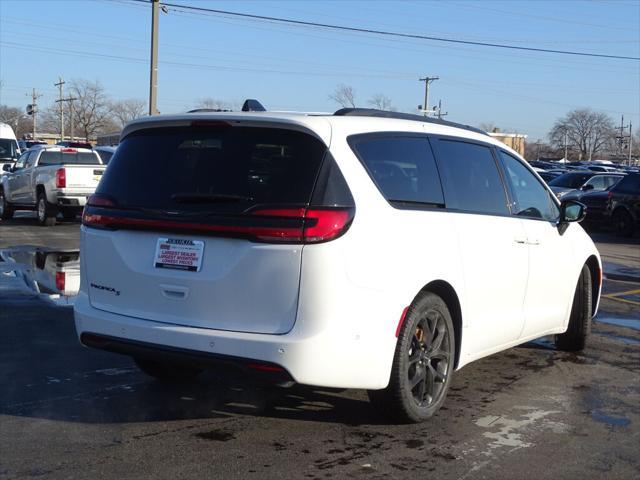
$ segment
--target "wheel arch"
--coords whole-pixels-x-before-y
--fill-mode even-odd
[[[602,284],[602,269],[596,255],[592,255],[586,260],[585,265],[589,268],[590,272],[592,281],[592,308],[593,316],[597,311],[599,300],[600,292]]]
[[[457,293],[450,283],[443,280],[436,280],[429,283],[422,288],[418,294],[419,295],[426,292],[431,292],[441,297],[447,306],[451,314],[454,328],[455,346],[455,356],[454,369],[458,367],[461,349],[462,333],[462,315],[460,302]]]

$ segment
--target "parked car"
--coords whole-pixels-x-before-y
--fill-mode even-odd
[[[552,180],[558,177],[564,173],[559,172],[549,171],[539,171],[541,172],[537,172],[542,179],[546,182],[548,183]]]
[[[606,211],[606,216],[610,219],[615,231],[620,235],[627,236],[631,236],[637,231],[640,226],[640,173],[630,173],[617,184],[609,193]]]
[[[614,185],[605,190],[580,192],[582,193],[573,198],[571,193],[565,197],[565,200],[574,200],[579,202],[586,206],[586,214],[582,223],[586,228],[609,229],[610,220],[605,214],[610,195],[610,190],[616,185]]]
[[[55,144],[58,146],[72,148],[81,148],[90,149],[94,147],[89,142],[73,141],[60,141]]]
[[[20,151],[14,132],[10,125],[4,123],[0,123],[0,175],[2,175],[4,165],[13,165],[18,157],[19,157]]]
[[[101,160],[104,165],[107,165],[112,157],[116,150],[116,147],[108,146],[97,146],[92,149],[99,154]]]
[[[19,140],[18,143],[20,149],[22,153],[32,147],[38,145],[46,145],[48,144],[44,141],[28,140]]]
[[[419,116],[365,109],[343,109],[330,116],[266,112],[162,115],[136,120],[124,128],[120,145],[83,214],[80,291],[74,306],[77,335],[83,345],[131,356],[143,371],[161,380],[191,378],[213,363],[270,376],[274,381],[326,387],[368,389],[371,401],[398,421],[423,421],[442,406],[454,371],[475,360],[542,336],[555,335],[558,349],[582,350],[599,301],[601,266],[597,249],[578,223],[585,211],[577,202],[560,202],[517,153],[477,129]]]
[[[583,172],[568,172],[556,178],[549,182],[549,186],[560,200],[566,195],[574,192],[578,190],[586,191],[591,190],[604,190],[621,179],[624,174],[601,174],[594,172],[585,171]]]
[[[87,149],[48,146],[41,148],[32,148],[23,153],[13,166],[4,166],[5,175],[0,178],[0,218],[4,220],[11,219],[16,210],[36,210],[39,223],[43,225],[55,225],[57,213],[61,213],[65,219],[71,219],[81,212],[89,195],[93,193],[105,169],[97,153]]]

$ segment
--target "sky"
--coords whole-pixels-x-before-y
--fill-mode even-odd
[[[414,112],[424,99],[424,84],[419,77],[439,76],[430,86],[430,105],[441,100],[446,119],[472,125],[492,124],[509,131],[526,134],[529,141],[544,140],[553,123],[572,109],[586,107],[609,114],[619,126],[622,114],[626,122],[640,128],[640,61],[513,50],[304,27],[168,6],[159,19],[158,110],[163,113],[182,112],[195,107],[202,98],[214,98],[240,105],[246,97],[260,100],[268,110],[334,111],[341,107],[329,97],[340,83],[355,89],[357,107],[370,107],[369,100],[378,93],[387,96],[398,111]],[[190,6],[360,28],[518,46],[622,56],[640,57],[640,0],[600,1],[563,0],[333,1],[244,1],[166,0],[166,4]],[[42,94],[39,108],[44,109],[57,99],[57,78],[99,81],[112,99],[138,98],[148,101],[151,5],[133,0],[0,0],[0,104],[25,108],[32,87]]]

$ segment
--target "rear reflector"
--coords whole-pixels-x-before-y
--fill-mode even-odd
[[[65,287],[66,280],[66,276],[65,272],[56,272],[55,279],[55,283],[57,291],[58,289],[61,293],[64,291]]]
[[[246,365],[248,369],[264,372],[278,373],[286,371],[282,367],[275,365],[271,364],[255,363],[250,363]]]
[[[396,338],[398,338],[401,330],[404,324],[404,323],[409,306],[405,307],[401,315],[399,322],[398,322],[395,334]]]
[[[55,176],[56,180],[56,187],[59,188],[66,188],[66,172],[64,168],[59,168],[56,172]]]

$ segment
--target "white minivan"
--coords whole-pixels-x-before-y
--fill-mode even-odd
[[[21,154],[15,134],[11,126],[4,123],[0,123],[0,175],[4,174],[3,167],[6,164],[13,165]]]
[[[398,421],[421,421],[433,415],[443,403],[454,371],[475,360],[542,336],[555,335],[558,349],[582,350],[598,305],[602,266],[595,246],[577,223],[584,217],[584,207],[576,202],[561,203],[519,155],[483,132],[461,125],[417,116],[363,109],[344,109],[330,115],[259,112],[201,113],[143,118],[129,124],[101,182],[85,208],[81,233],[81,288],[75,306],[76,330],[83,345],[132,356],[143,371],[163,380],[191,378],[210,365],[223,364],[288,382],[327,387],[368,389],[371,400]]]

